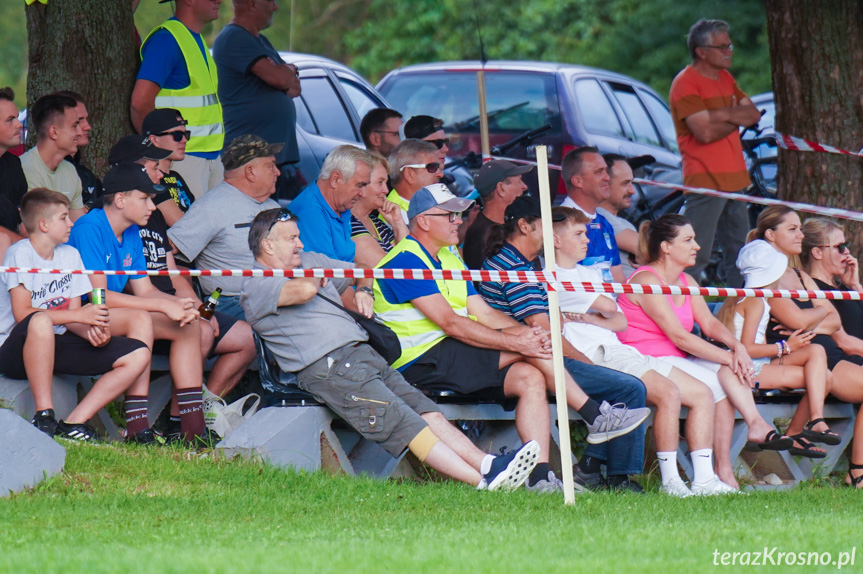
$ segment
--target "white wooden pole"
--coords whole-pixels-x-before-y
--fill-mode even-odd
[[[566,505],[574,504],[574,485],[571,458],[570,431],[565,386],[565,375],[562,345],[562,329],[557,292],[549,286],[547,290],[553,355],[553,369],[555,381],[555,390],[560,443],[562,475],[564,487],[564,500]],[[553,244],[553,231],[551,213],[552,201],[550,195],[548,169],[547,146],[541,145],[536,147],[537,166],[539,185],[545,262],[547,271],[554,272],[556,268]]]

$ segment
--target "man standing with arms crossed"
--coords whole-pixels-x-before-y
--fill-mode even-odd
[[[197,199],[223,180],[223,169],[219,158],[224,142],[224,132],[222,108],[218,98],[217,68],[201,35],[204,26],[217,18],[221,0],[176,0],[175,15],[161,24],[145,39],[141,50],[142,62],[131,98],[131,117],[134,127],[140,132],[143,118],[155,108],[176,108],[187,121],[191,134],[186,149],[186,158],[175,166]]]
[[[733,51],[728,25],[725,21],[701,19],[689,30],[688,43],[692,63],[679,73],[672,83],[669,100],[683,162],[683,183],[688,186],[709,188],[727,192],[740,192],[750,185],[739,135],[739,128],[757,123],[761,114],[738,86],[729,72]],[[687,271],[697,279],[709,260],[715,237],[724,251],[721,266],[728,286],[739,287],[744,283],[735,264],[738,251],[744,243],[749,227],[746,205],[740,202],[689,193],[686,197],[685,214],[690,220],[701,248],[694,266]]]

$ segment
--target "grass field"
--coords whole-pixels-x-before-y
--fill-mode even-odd
[[[709,569],[738,570],[714,565],[714,552],[753,552],[777,546],[777,552],[831,552],[834,560],[857,545],[854,564],[841,570],[863,571],[863,492],[829,485],[828,480],[787,491],[714,498],[676,500],[653,492],[646,495],[579,494],[573,507],[564,507],[562,497],[534,495],[523,490],[511,494],[480,492],[459,484],[380,481],[321,473],[299,474],[258,463],[220,460],[183,450],[70,445],[65,472],[34,489],[0,501],[0,572],[138,572],[466,572],[697,572]],[[837,566],[782,566],[767,569],[785,572],[835,571]]]

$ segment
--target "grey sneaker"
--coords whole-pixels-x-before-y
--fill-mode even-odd
[[[603,400],[599,408],[601,414],[596,418],[593,424],[587,425],[589,432],[586,441],[591,444],[599,444],[626,434],[634,430],[649,416],[650,410],[646,407],[630,409],[621,403],[611,405]]]
[[[496,456],[492,462],[490,471],[483,476],[478,489],[513,491],[522,485],[538,462],[540,447],[536,441],[529,441],[516,450],[500,456]]]
[[[548,474],[547,479],[541,479],[532,485],[525,481],[525,487],[528,491],[532,491],[544,494],[552,494],[564,491],[563,490],[563,484],[561,480],[556,477],[553,471],[549,471]],[[581,492],[577,488],[575,492]]]
[[[573,465],[573,469],[574,489],[577,491],[600,491],[606,489],[606,483],[604,478],[600,472],[592,473],[588,473],[581,471],[578,465]]]

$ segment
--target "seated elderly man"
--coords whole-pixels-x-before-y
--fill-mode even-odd
[[[347,313],[331,304],[339,299],[337,288],[325,279],[305,278],[249,277],[244,280],[242,304],[249,321],[273,352],[282,370],[296,372],[298,385],[326,405],[366,439],[377,443],[392,456],[398,457],[408,449],[422,461],[441,473],[481,489],[513,490],[523,483],[537,461],[540,446],[533,441],[506,455],[494,456],[481,452],[459,431],[448,422],[435,404],[411,386],[366,343],[368,335]],[[354,265],[315,253],[304,252],[296,217],[286,209],[273,209],[259,213],[253,221],[247,242],[255,258],[254,269],[349,268]],[[358,300],[359,308],[371,316],[372,298],[361,290]],[[370,280],[359,280],[361,286]]]
[[[274,193],[276,179],[280,173],[275,161],[275,154],[281,150],[283,144],[269,144],[259,136],[245,135],[234,139],[223,152],[222,159],[225,180],[193,203],[187,212],[168,230],[167,234],[180,256],[200,269],[250,269],[253,259],[246,246],[250,224],[255,215],[263,210],[280,207],[270,196]],[[199,282],[206,295],[221,287],[222,294],[219,300],[219,311],[244,321],[239,301],[242,284],[242,277],[202,277]]]
[[[561,483],[548,466],[550,422],[546,391],[555,391],[550,338],[548,330],[538,327],[529,327],[490,307],[478,294],[470,282],[454,280],[404,280],[376,279],[374,311],[399,337],[403,353],[393,366],[401,371],[407,381],[422,389],[454,391],[463,394],[483,392],[503,397],[518,397],[516,424],[523,440],[536,440],[541,446],[540,462],[529,478],[528,488],[546,492],[560,490]],[[387,268],[464,270],[464,263],[448,249],[457,242],[460,214],[474,202],[453,196],[443,184],[433,184],[418,191],[411,200],[409,210],[410,234],[388,253],[377,267]],[[566,375],[566,396],[568,404],[579,412],[589,428],[588,443],[601,443],[634,430],[650,414],[646,408],[627,409],[593,401]]]
[[[408,223],[407,213],[410,201],[414,194],[424,186],[439,182],[443,176],[443,170],[444,164],[438,158],[438,151],[434,144],[416,139],[407,139],[399,143],[393,150],[388,159],[390,170],[390,180],[393,187],[387,198],[390,202],[394,203],[400,207],[404,223]]]
[[[356,247],[351,237],[351,215],[350,210],[365,193],[371,181],[371,172],[374,167],[374,162],[369,152],[350,145],[343,145],[332,150],[323,163],[318,179],[301,192],[291,203],[291,211],[296,214],[309,251],[317,252],[342,261],[353,262]]]

